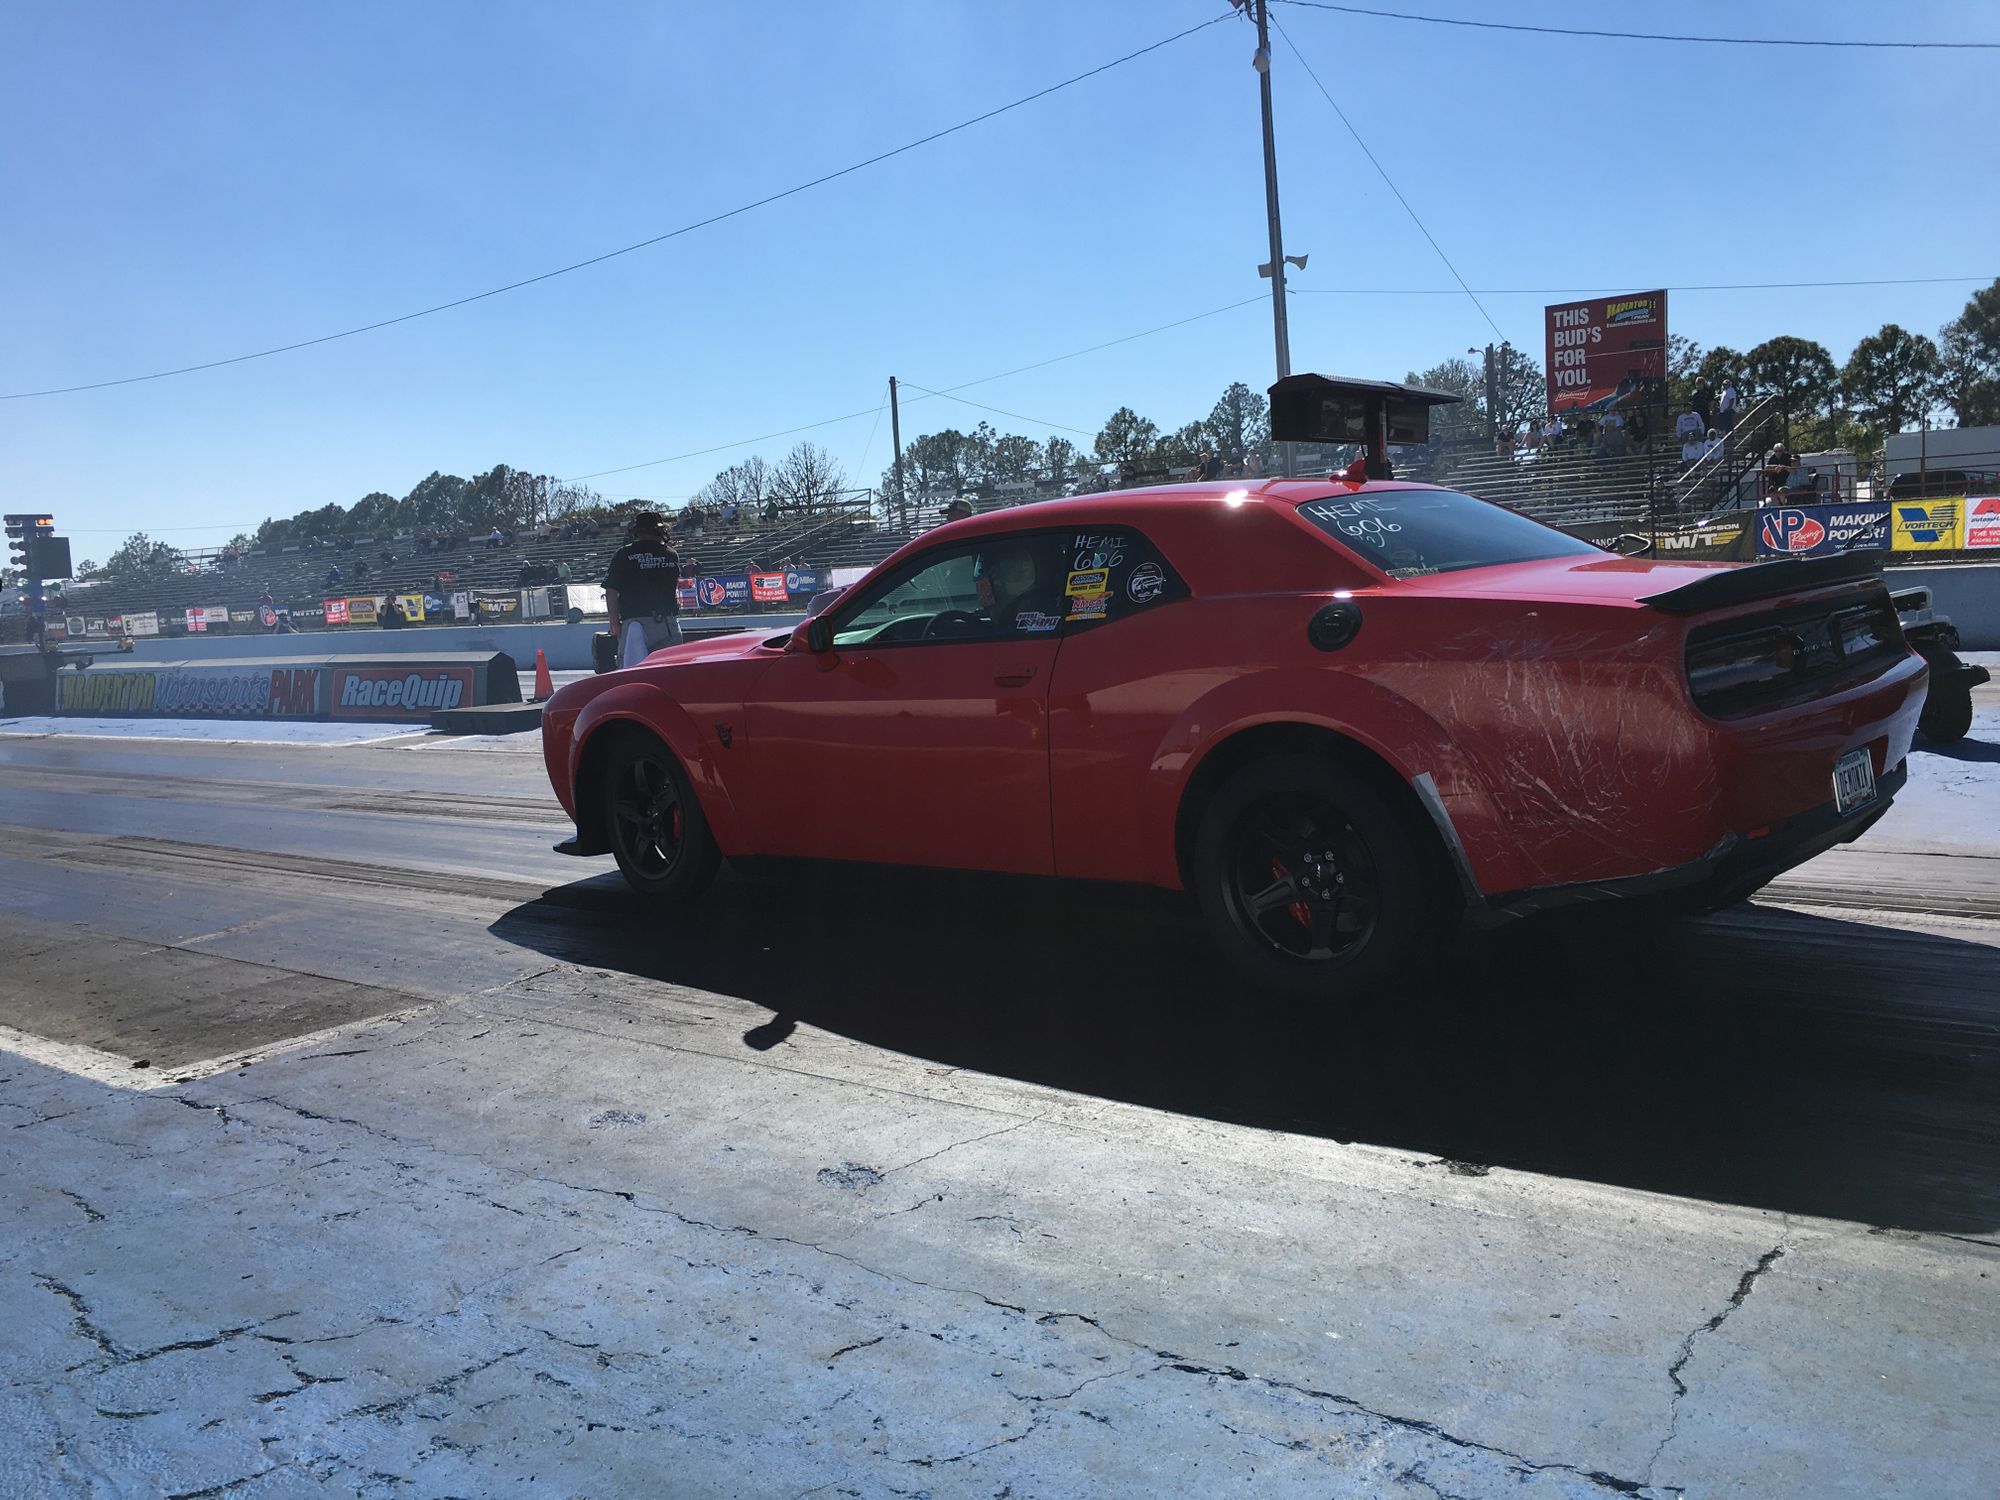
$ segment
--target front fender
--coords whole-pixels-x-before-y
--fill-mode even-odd
[[[1337,669],[1294,666],[1233,676],[1192,701],[1159,741],[1149,772],[1147,827],[1154,832],[1148,859],[1161,884],[1178,884],[1177,826],[1180,807],[1192,780],[1210,756],[1239,734],[1268,725],[1301,725],[1336,733],[1374,754],[1411,787],[1428,774],[1452,827],[1440,835],[1459,842],[1471,863],[1470,876],[1481,891],[1507,889],[1507,871],[1499,854],[1506,844],[1501,816],[1469,758],[1442,724],[1409,700],[1371,680]]]
[[[682,765],[710,828],[724,854],[740,847],[741,821],[712,752],[684,707],[659,687],[644,680],[620,683],[596,695],[578,713],[570,740],[568,769],[580,816],[586,803],[576,777],[592,738],[614,724],[630,723],[639,725],[665,742]]]

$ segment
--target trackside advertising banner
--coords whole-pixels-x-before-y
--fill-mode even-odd
[[[1548,401],[1551,413],[1597,412],[1623,406],[1652,405],[1665,402],[1667,327],[1667,291],[1657,290],[1545,307],[1546,362]]]
[[[751,598],[757,602],[784,602],[788,596],[784,573],[754,573],[750,575]]]
[[[1820,505],[1768,508],[1759,513],[1757,548],[1760,556],[1813,556],[1855,550],[1883,550],[1889,547],[1889,506],[1885,503],[1878,505]]]
[[[428,720],[432,713],[473,703],[475,669],[469,666],[406,668],[394,665],[361,667],[333,666],[328,710],[333,719]]]
[[[701,575],[697,581],[697,594],[700,607],[709,609],[742,607],[752,603],[751,579],[747,573],[729,573],[716,575]]]
[[[1968,497],[1966,501],[1964,546],[1969,550],[1976,550],[2000,548],[2000,496]]]
[[[321,691],[326,669],[317,666],[293,668],[250,667],[219,663],[213,666],[180,666],[158,670],[105,667],[57,675],[57,712],[90,715],[293,719],[316,717],[322,710]]]
[[[1894,551],[1948,551],[1960,548],[1966,502],[1963,498],[1891,502],[1891,546]]]

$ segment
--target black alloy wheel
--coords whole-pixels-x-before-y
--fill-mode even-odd
[[[1304,998],[1324,1001],[1411,971],[1425,937],[1444,912],[1436,875],[1421,845],[1423,830],[1366,777],[1319,755],[1295,754],[1255,761],[1235,772],[1218,789],[1201,816],[1191,870],[1193,888],[1222,954],[1242,975],[1261,987]]]
[[[612,852],[629,885],[649,897],[672,899],[691,894],[708,883],[720,858],[702,811],[672,751],[652,736],[627,735],[613,750],[606,771],[603,800]]]
[[[1325,799],[1295,792],[1276,795],[1251,805],[1234,829],[1229,852],[1230,880],[1226,895],[1240,923],[1263,938],[1276,952],[1314,962],[1330,960],[1366,944],[1374,930],[1379,898],[1376,864],[1367,844],[1340,809]]]

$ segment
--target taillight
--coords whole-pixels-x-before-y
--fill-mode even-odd
[[[1707,706],[1742,690],[1781,679],[1793,670],[1800,642],[1794,634],[1781,630],[1765,630],[1693,647],[1686,658],[1690,687],[1697,702]]]
[[[1895,644],[1900,631],[1894,616],[1884,609],[1872,607],[1846,612],[1834,618],[1833,632],[1841,657],[1845,659]]]

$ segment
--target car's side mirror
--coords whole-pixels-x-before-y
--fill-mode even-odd
[[[822,616],[807,620],[804,625],[804,643],[807,650],[815,654],[824,654],[833,648],[833,631],[831,621]]]

